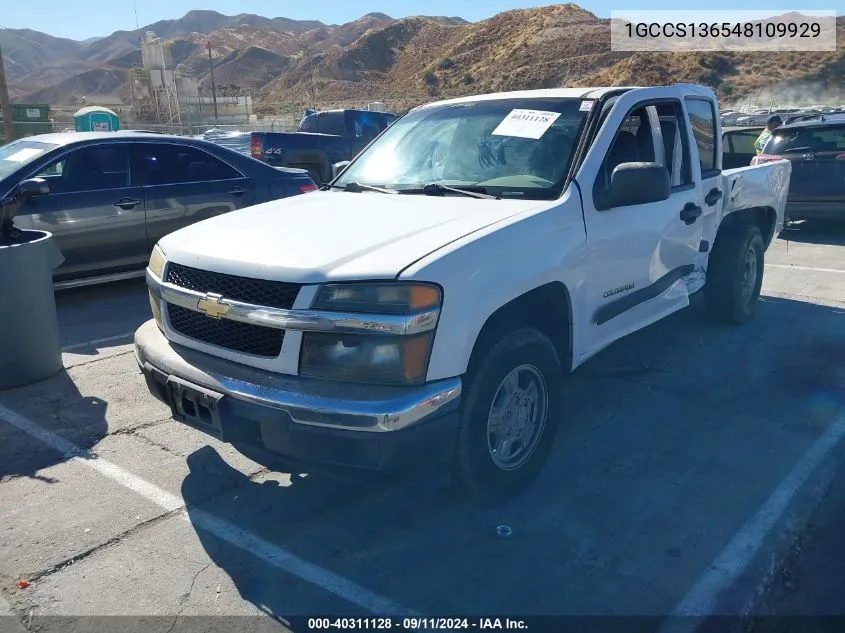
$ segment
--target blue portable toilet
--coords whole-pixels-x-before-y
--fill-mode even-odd
[[[100,131],[115,131],[119,130],[119,118],[117,114],[111,110],[107,108],[99,106],[90,106],[79,109],[74,115],[75,128],[77,132]]]

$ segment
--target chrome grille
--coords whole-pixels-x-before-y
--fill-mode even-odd
[[[284,337],[284,330],[270,328],[223,319],[214,319],[202,313],[171,304],[166,304],[171,328],[182,335],[208,344],[239,352],[263,357],[274,358],[279,355]]]
[[[233,351],[270,358],[279,356],[284,336],[283,330],[228,320],[212,318],[203,313],[167,303],[167,310],[170,326],[173,330],[186,337]],[[165,281],[180,287],[202,293],[216,293],[228,299],[258,305],[291,310],[301,287],[299,284],[258,279],[207,271],[171,262],[167,264]]]
[[[227,299],[258,305],[291,310],[302,284],[257,279],[202,270],[172,262],[167,264],[166,281],[180,287],[204,293],[218,293]]]

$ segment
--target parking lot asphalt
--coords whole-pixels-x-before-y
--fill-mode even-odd
[[[437,479],[364,483],[326,474],[278,473],[201,433],[171,421],[168,409],[148,394],[132,353],[131,334],[150,314],[143,281],[61,293],[57,298],[66,369],[44,382],[0,394],[0,629],[40,624],[40,630],[67,630],[68,624],[51,616],[153,616],[145,630],[169,630],[190,616],[290,615],[407,613],[429,615],[580,615],[643,616],[733,614],[756,608],[762,587],[778,570],[845,458],[845,369],[845,231],[810,227],[785,232],[769,251],[762,299],[755,320],[742,327],[713,327],[695,309],[685,310],[612,346],[574,373],[566,383],[567,407],[549,465],[528,493],[497,507],[478,508],[459,501]],[[511,526],[511,537],[496,536],[500,524]]]

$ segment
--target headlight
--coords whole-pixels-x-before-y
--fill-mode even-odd
[[[399,385],[410,385],[424,382],[434,334],[434,330],[414,336],[388,337],[377,335],[341,335],[307,332],[303,334],[300,364],[300,375],[305,376],[347,381]]]
[[[158,277],[162,279],[166,261],[166,257],[164,253],[158,245],[156,245],[153,250],[149,262],[149,270]]]
[[[166,261],[166,256],[157,244],[152,251],[149,263],[149,270],[156,276],[161,279],[163,278]],[[155,321],[158,327],[163,331],[163,324],[160,303],[159,299],[151,292],[149,292],[149,298],[151,310]]]
[[[410,314],[439,307],[442,299],[439,287],[432,284],[421,283],[383,282],[385,283],[349,284],[328,284],[321,287],[314,300],[312,309],[367,314]]]
[[[396,385],[410,385],[424,382],[434,338],[434,329],[423,333],[399,336],[389,336],[382,334],[340,334],[305,332],[302,339],[299,375],[339,380]],[[328,284],[320,288],[312,304],[311,309],[367,315],[413,315],[440,309],[442,294],[438,286],[426,283],[376,282],[372,283]]]

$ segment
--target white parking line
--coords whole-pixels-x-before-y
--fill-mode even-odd
[[[841,269],[818,268],[814,267],[808,267],[793,265],[771,264],[765,264],[766,267],[780,268],[785,269],[790,269],[808,271],[822,272],[839,273],[845,273],[845,270]]]
[[[259,559],[375,614],[413,615],[417,614],[345,578],[302,559],[288,551],[238,526],[204,511],[191,507],[189,520],[195,526],[251,554]],[[0,405],[0,420],[4,421],[61,453],[70,461],[84,465],[142,496],[166,511],[172,511],[185,508],[184,500],[102,458],[97,457],[17,413]]]
[[[135,330],[112,336],[86,341],[63,347],[61,351],[66,352],[78,349],[82,349],[105,343],[107,343],[123,339],[134,337]]]
[[[722,551],[710,564],[686,596],[676,607],[659,633],[695,632],[712,612],[722,591],[730,587],[748,566],[761,549],[764,539],[787,510],[791,501],[828,454],[845,438],[845,415],[833,423],[814,443],[756,513],[734,536]]]

